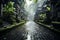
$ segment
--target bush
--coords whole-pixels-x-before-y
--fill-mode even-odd
[[[13,14],[15,12],[14,3],[15,2],[10,2],[12,1],[8,2],[7,6],[6,3],[4,7],[5,8],[3,8],[6,15],[9,14]]]
[[[38,16],[40,16],[40,20],[45,20],[46,18],[46,14],[44,13],[42,13]]]
[[[14,2],[10,1],[10,3],[9,1],[7,5],[6,3],[3,9],[4,9],[3,12],[4,10],[3,16],[4,20],[10,23],[11,25],[13,22],[13,20],[11,18],[13,17],[15,10],[14,6]]]

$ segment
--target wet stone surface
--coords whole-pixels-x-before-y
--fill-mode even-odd
[[[27,35],[28,33],[25,28],[25,25],[20,26],[22,27],[18,27],[6,32],[1,33],[0,36],[0,40],[27,40]],[[32,33],[35,33],[31,36],[31,40],[60,40],[60,34],[58,34],[44,27],[40,25],[39,24],[38,28],[34,29],[37,31]],[[33,30],[32,29],[32,31],[33,31]]]

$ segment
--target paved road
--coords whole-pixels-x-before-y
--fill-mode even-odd
[[[33,23],[29,23],[26,25],[32,26],[33,24],[34,26],[35,24],[36,28],[33,30],[37,31],[35,33],[32,29],[33,34],[34,33],[31,37],[31,40],[60,40],[60,34],[58,34],[44,27],[40,25],[37,26],[36,25],[36,23],[34,24],[34,21]],[[28,34],[26,29],[25,24],[21,26],[10,30],[5,32],[2,32],[2,35],[0,32],[0,40],[27,40],[27,34]],[[29,28],[34,29],[32,27]],[[28,28],[28,30],[29,30],[29,29]],[[28,38],[28,40],[29,40],[29,39]],[[30,24],[31,24],[31,25],[30,25]]]

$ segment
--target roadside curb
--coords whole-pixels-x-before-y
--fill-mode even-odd
[[[5,27],[1,28],[0,27],[0,31],[2,31],[14,28],[14,27],[19,26],[25,23],[25,21],[22,21],[22,22],[14,24],[8,27],[4,28]]]
[[[49,29],[54,31],[60,33],[60,31],[56,29],[52,26],[44,24],[45,23],[37,22],[39,24],[46,27],[46,28],[50,28]]]
[[[52,21],[52,23],[60,24],[60,22]]]

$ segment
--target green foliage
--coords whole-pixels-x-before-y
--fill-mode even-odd
[[[15,15],[13,15],[15,11],[14,4],[15,3],[11,1],[9,2],[8,3],[4,5],[3,11],[4,11],[3,15],[3,19],[8,22],[8,23],[13,24],[14,20],[13,22],[13,16]]]
[[[50,11],[52,9],[49,7],[47,7],[47,10]]]
[[[42,13],[39,15],[41,20],[47,19],[46,18],[46,14],[44,13]]]
[[[15,12],[14,3],[15,2],[9,1],[11,2],[8,2],[7,6],[5,3],[4,9],[5,14],[6,13],[10,13],[10,14]]]
[[[36,3],[37,3],[38,0],[33,0],[35,4]]]

